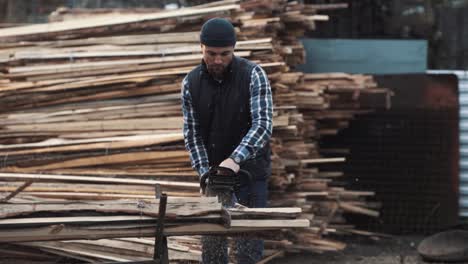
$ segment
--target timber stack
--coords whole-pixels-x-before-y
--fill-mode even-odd
[[[9,202],[32,203],[46,201],[116,202],[120,199],[155,199],[154,185],[158,183],[169,196],[199,198],[198,177],[190,167],[188,155],[183,146],[180,88],[182,79],[200,60],[198,32],[203,22],[212,17],[221,16],[230,19],[239,31],[235,54],[260,64],[268,74],[274,93],[273,171],[270,181],[272,207],[302,207],[301,217],[310,220],[310,226],[297,232],[289,230],[268,241],[265,245],[289,251],[299,250],[317,252],[343,249],[345,244],[323,237],[330,233],[358,233],[343,217],[344,212],[359,213],[377,217],[379,212],[364,200],[374,192],[355,192],[334,186],[335,179],[344,175],[341,171],[321,171],[320,165],[346,162],[342,154],[324,158],[318,145],[321,135],[336,133],[358,114],[389,106],[389,91],[378,87],[370,76],[338,74],[322,75],[306,74],[292,71],[295,65],[305,62],[304,49],[298,39],[328,17],[318,14],[319,10],[344,7],[335,5],[307,5],[280,0],[270,1],[253,0],[239,1],[226,0],[198,6],[170,11],[158,10],[112,10],[96,12],[61,9],[53,14],[53,23],[0,29],[0,102],[3,106],[0,113],[0,191],[8,194],[20,190]],[[180,238],[187,250],[197,250],[193,240]],[[55,252],[66,243],[83,243],[62,241],[49,247],[47,252]],[[365,104],[365,96],[377,97],[376,104]],[[132,241],[142,247],[155,241]]]
[[[151,259],[153,255],[155,230],[158,218],[159,199],[153,200],[136,199],[97,201],[53,201],[19,198],[13,198],[13,203],[3,205],[0,211],[0,244],[13,243],[16,247],[8,250],[7,256],[27,257],[30,262],[35,256],[25,256],[24,251],[31,252],[31,248],[88,262],[97,263],[113,261],[138,261]],[[169,236],[169,256],[172,261],[200,261],[200,235],[233,235],[269,232],[286,228],[302,228],[310,226],[308,219],[299,219],[301,208],[248,208],[240,206],[224,209],[215,197],[182,198],[168,197],[164,220],[164,234]],[[46,255],[41,257],[52,260],[53,256]],[[279,251],[270,251],[270,255]],[[180,237],[190,235],[197,237]]]

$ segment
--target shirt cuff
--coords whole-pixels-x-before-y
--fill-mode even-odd
[[[234,151],[230,156],[230,157],[235,163],[239,165],[246,160],[245,154],[244,156],[242,153],[242,151]]]
[[[208,167],[200,167],[200,169],[198,171],[200,177],[204,175],[209,169]]]

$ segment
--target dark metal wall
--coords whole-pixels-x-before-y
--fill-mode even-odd
[[[396,94],[392,99],[392,108],[388,110],[380,110],[374,113],[359,116],[344,130],[336,137],[322,139],[322,148],[348,148],[349,152],[344,170],[349,188],[354,189],[375,191],[374,201],[381,203],[380,218],[373,218],[350,215],[348,220],[361,228],[393,234],[421,233],[429,234],[458,224],[459,157],[458,122],[459,124],[457,78],[453,75],[385,75],[376,77],[380,87],[390,88]]]

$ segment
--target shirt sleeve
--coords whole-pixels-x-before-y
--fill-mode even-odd
[[[194,108],[193,107],[192,100],[190,92],[188,88],[189,84],[186,76],[182,83],[182,88],[181,97],[182,101],[183,123],[183,130],[185,147],[189,152],[192,167],[197,171],[200,176],[207,172],[209,169],[209,163],[206,149],[203,143],[200,133],[200,125]]]
[[[244,137],[239,145],[233,152],[230,157],[237,163],[241,163],[250,158],[254,158],[259,149],[263,148],[270,138],[272,133],[273,104],[272,97],[272,91],[266,73],[259,65],[253,68],[251,75],[250,92],[250,108],[252,120],[252,126]]]

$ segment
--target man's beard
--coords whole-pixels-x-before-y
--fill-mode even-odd
[[[208,72],[216,79],[221,80],[223,79],[225,71],[226,71],[227,66],[221,65],[207,65]]]

